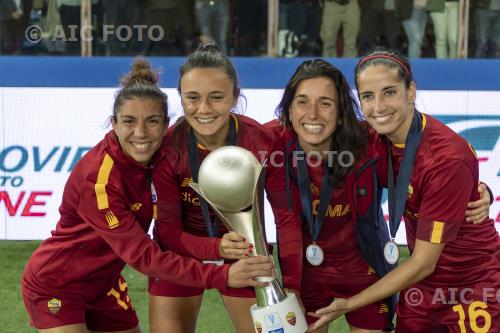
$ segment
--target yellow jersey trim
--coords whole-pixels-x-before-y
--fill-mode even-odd
[[[97,179],[95,186],[95,192],[97,200],[98,209],[101,210],[109,208],[108,197],[106,191],[106,186],[108,182],[110,173],[113,166],[114,162],[110,156],[106,154],[100,167]]]
[[[440,244],[442,240],[442,236],[444,227],[444,223],[439,221],[434,221],[433,224],[433,228],[431,236],[431,242],[436,244]]]

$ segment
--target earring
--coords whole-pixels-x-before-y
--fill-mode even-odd
[[[292,116],[290,112],[289,117],[290,122],[292,122]]]

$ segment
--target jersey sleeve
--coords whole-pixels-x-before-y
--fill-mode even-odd
[[[434,243],[446,243],[455,240],[459,230],[465,218],[465,212],[472,193],[477,190],[477,184],[473,179],[473,175],[471,171],[462,161],[456,160],[446,160],[438,163],[430,168],[422,182],[423,186],[419,211],[416,237],[421,240]]]
[[[171,161],[164,160],[164,163],[155,169],[153,178],[158,198],[157,206],[158,212],[155,222],[155,237],[161,243],[164,248],[174,251],[182,255],[196,258],[200,260],[212,259],[216,259],[220,258],[219,250],[220,238],[204,237],[195,236],[183,230],[182,221],[181,196],[179,188],[179,183],[175,172],[175,168]]]
[[[300,293],[301,285],[302,257],[302,239],[301,222],[298,214],[294,212],[293,207],[288,208],[288,195],[286,189],[286,180],[283,150],[278,149],[274,149],[274,159],[270,159],[268,164],[267,171],[266,188],[267,196],[273,211],[276,226],[277,236],[278,253],[283,282],[284,287],[296,290]]]
[[[80,202],[78,208],[78,212],[85,222],[91,226],[123,261],[148,276],[174,282],[188,286],[203,288],[216,288],[226,290],[229,266],[204,265],[196,259],[183,257],[171,251],[162,251],[157,243],[152,241],[129,210],[127,199],[122,190],[121,177],[120,172],[111,167],[106,177],[101,177],[101,171],[97,178],[90,176],[83,180]]]

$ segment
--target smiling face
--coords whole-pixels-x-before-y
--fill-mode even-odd
[[[397,69],[381,64],[367,67],[360,72],[357,77],[357,86],[362,110],[369,124],[381,135],[386,135],[394,144],[404,144],[412,121],[416,91],[415,83],[412,81],[407,89],[403,80],[399,79]]]
[[[165,115],[159,102],[150,98],[140,98],[136,97],[129,100],[125,100],[116,113],[116,119],[112,119],[112,126],[118,138],[121,147],[124,152],[140,164],[147,165],[158,148],[160,147],[167,128],[165,121]]]
[[[229,116],[236,103],[238,96],[234,96],[233,89],[234,84],[222,68],[196,68],[189,71],[182,76],[180,84],[181,96],[181,100],[185,115],[186,120],[192,128],[199,143],[211,150],[223,146],[229,130]]]
[[[305,152],[315,151],[319,152],[328,151],[330,148],[332,136],[336,129],[339,115],[339,100],[337,90],[333,81],[326,77],[317,77],[304,80],[298,84],[294,97],[289,110],[292,125],[298,136],[301,145]]]

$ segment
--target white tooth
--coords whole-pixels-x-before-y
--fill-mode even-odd
[[[315,133],[319,133],[322,130],[323,126],[324,125],[314,124],[303,124],[304,127],[307,131]]]
[[[378,122],[383,122],[389,119],[392,115],[393,114],[386,114],[388,115],[378,116],[374,116],[375,120]]]
[[[200,123],[207,124],[213,122],[215,119],[215,117],[211,117],[213,118],[197,118],[197,119]]]
[[[135,147],[140,150],[147,149],[145,148],[149,145],[146,143],[139,144],[137,143],[136,142]]]

